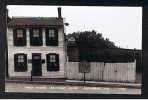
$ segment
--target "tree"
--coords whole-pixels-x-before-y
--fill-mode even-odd
[[[112,48],[117,48],[119,47],[115,46],[116,45],[107,38],[106,39],[102,37],[102,34],[100,33],[98,33],[94,30],[90,31],[86,31],[80,32],[75,32],[71,34],[68,34],[67,37],[73,36],[76,40],[76,42],[78,45],[78,47],[88,47],[88,48],[90,47],[93,48],[91,47],[103,49]]]

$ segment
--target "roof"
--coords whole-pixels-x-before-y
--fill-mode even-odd
[[[52,26],[63,25],[63,20],[56,17],[14,17],[9,21],[8,26],[8,27],[19,26]]]

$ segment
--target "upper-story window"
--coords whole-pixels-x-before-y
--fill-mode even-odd
[[[50,28],[46,29],[46,45],[49,46],[57,46],[58,44],[58,29],[56,28]]]
[[[33,37],[37,37],[38,39],[39,35],[39,29],[33,29]]]
[[[19,28],[17,29],[13,29],[13,41],[15,46],[25,46],[26,44],[26,30],[24,29]]]
[[[55,30],[53,29],[49,29],[49,36],[50,38],[54,38],[55,36]]]
[[[33,46],[42,46],[43,42],[42,35],[42,29],[38,28],[32,28],[34,29],[30,29],[30,45]]]
[[[22,38],[23,36],[23,30],[22,29],[18,29],[17,32],[17,38]]]

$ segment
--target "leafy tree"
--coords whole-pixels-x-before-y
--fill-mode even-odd
[[[115,44],[107,38],[106,39],[102,37],[102,34],[100,33],[98,33],[94,30],[90,31],[86,31],[80,32],[75,32],[71,34],[68,34],[67,37],[73,36],[74,38],[75,36],[76,42],[78,45],[78,47],[93,47],[102,49],[113,48],[117,48],[119,47],[115,46]]]

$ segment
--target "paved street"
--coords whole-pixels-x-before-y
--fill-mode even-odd
[[[22,84],[18,83],[6,83],[6,92],[26,92],[33,93],[31,92],[40,93],[90,93],[105,94],[141,94],[141,89],[129,88],[120,88],[98,87],[93,87],[79,86],[75,86],[65,85],[67,86],[61,85],[44,85],[34,84],[20,83]]]

